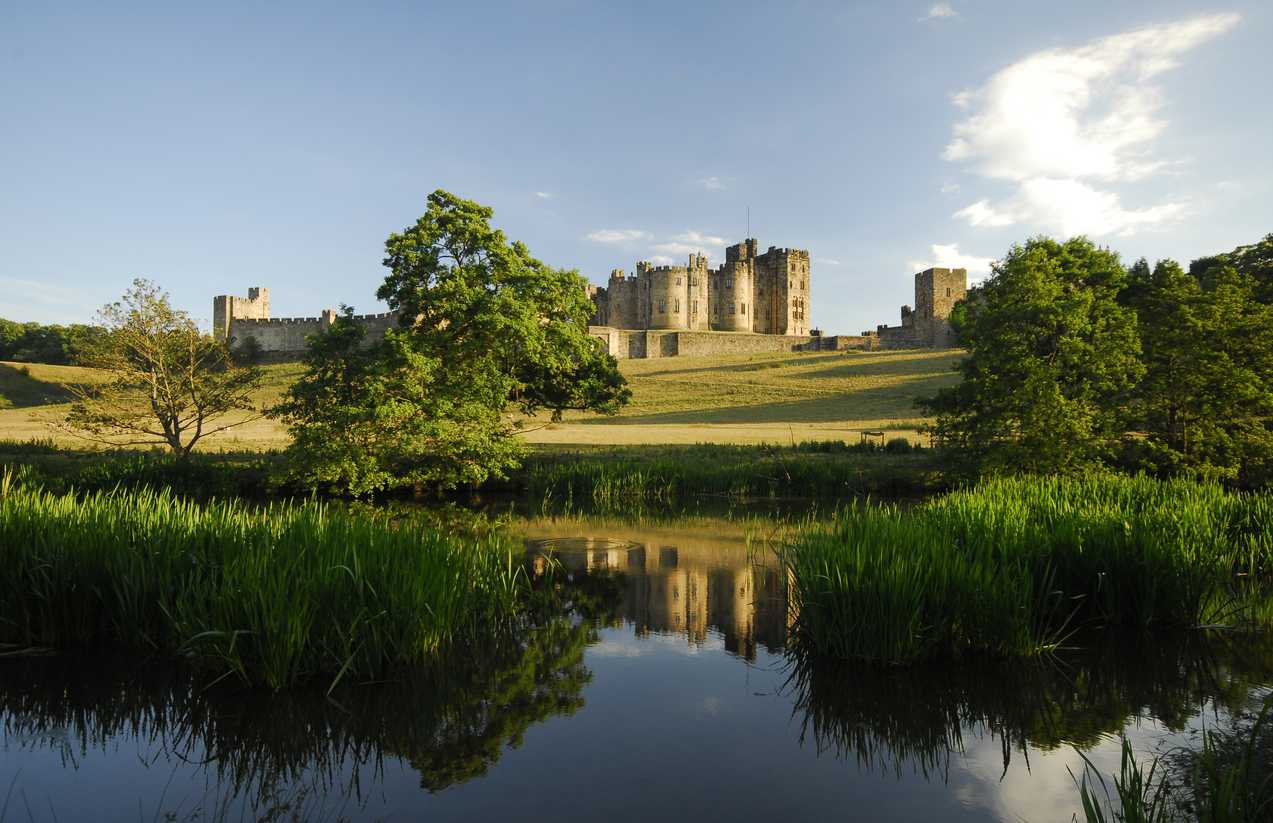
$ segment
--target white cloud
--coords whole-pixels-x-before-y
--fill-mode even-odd
[[[986,178],[1017,183],[1017,195],[993,208],[986,199],[956,213],[973,225],[997,226],[1032,219],[1053,230],[1095,234],[1129,231],[1160,223],[1181,213],[1184,205],[1174,202],[1132,211],[1122,208],[1115,193],[1097,190],[1083,180],[1117,182],[1141,179],[1162,169],[1169,161],[1151,158],[1155,140],[1167,125],[1154,117],[1166,99],[1161,89],[1148,81],[1178,64],[1176,57],[1232,28],[1241,18],[1232,13],[1201,16],[1105,37],[1077,49],[1053,49],[1033,54],[993,75],[981,89],[956,95],[955,103],[974,112],[954,127],[956,138],[945,148],[944,160],[975,162],[974,170]]]
[[[696,244],[707,246],[724,246],[727,241],[723,238],[716,237],[699,233],[694,231],[688,231],[684,233],[676,236],[672,239],[684,243]]]
[[[1015,221],[1012,216],[999,212],[990,206],[988,198],[983,199],[955,213],[952,218],[964,218],[973,226],[983,226],[994,227],[1010,225]]]
[[[663,265],[671,265],[675,262],[673,258],[665,255],[655,255],[650,257],[648,262]]]
[[[585,239],[605,243],[631,243],[635,241],[650,236],[645,232],[636,230],[600,230],[591,234],[587,235]]]
[[[724,183],[717,177],[711,177],[698,181],[701,183],[708,189],[724,189],[725,187]]]
[[[1111,234],[1130,234],[1143,227],[1159,225],[1184,213],[1187,207],[1180,203],[1165,203],[1132,211],[1122,208],[1117,193],[1099,190],[1087,184],[1073,180],[1054,180],[1042,178],[1021,182],[1016,195],[996,206],[990,206],[987,198],[955,213],[954,217],[966,219],[971,225],[1002,226],[1024,221],[1067,236],[1082,234],[1102,235]]]
[[[833,259],[825,258],[817,258],[813,261],[820,264],[831,265],[836,266],[841,265],[841,262]]]
[[[725,239],[704,234],[694,231],[687,231],[672,238],[670,242],[654,245],[651,248],[657,251],[672,255],[685,256],[691,254],[705,254],[711,257],[710,250],[722,253],[727,242]]]
[[[932,6],[924,17],[918,19],[922,22],[930,20],[935,20],[959,17],[958,13],[947,3],[941,3]]]
[[[547,192],[542,192],[538,191],[534,193],[539,197],[546,199],[552,197],[551,193]]]
[[[907,274],[911,275],[929,268],[966,268],[971,281],[979,281],[988,276],[994,259],[960,252],[957,244],[943,245],[935,244],[931,246],[932,258],[928,260],[910,261],[907,268]]]

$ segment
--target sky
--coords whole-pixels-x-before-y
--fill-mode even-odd
[[[362,314],[387,310],[373,295],[384,277],[383,242],[424,214],[427,194],[440,188],[494,209],[493,224],[551,266],[575,269],[596,284],[642,260],[682,266],[693,252],[720,264],[727,246],[755,236],[761,244],[810,250],[812,325],[834,335],[899,323],[899,306],[913,303],[913,274],[929,266],[966,266],[975,281],[1014,245],[1040,234],[1060,238],[1082,234],[1132,260],[1189,260],[1258,241],[1273,230],[1273,48],[1273,3],[1259,2],[954,0],[950,2],[646,2],[70,3],[6,0],[0,4],[0,318],[47,323],[84,323],[141,277],[155,282],[194,317],[210,320],[213,296],[270,288],[273,317],[312,317],[343,302]]]

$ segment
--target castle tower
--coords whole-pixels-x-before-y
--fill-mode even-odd
[[[951,348],[957,345],[954,332],[949,323],[949,316],[955,303],[967,296],[967,269],[930,268],[915,275],[915,308],[911,314],[911,324],[915,330],[916,339],[935,348]],[[903,325],[907,325],[904,311]]]
[[[270,319],[269,290],[261,287],[249,288],[247,299],[226,295],[214,297],[213,326],[214,339],[223,340],[227,339],[231,321],[237,319],[249,319],[266,320]]]

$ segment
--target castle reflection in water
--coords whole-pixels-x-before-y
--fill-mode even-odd
[[[762,564],[734,541],[699,539],[668,545],[660,537],[626,540],[587,537],[532,540],[532,547],[540,553],[535,562],[537,575],[547,568],[546,554],[553,556],[571,575],[613,574],[623,592],[614,625],[631,625],[637,634],[680,634],[693,644],[705,644],[712,630],[722,635],[726,651],[754,661],[758,645],[775,653],[784,647],[788,629],[788,614],[778,571]]]

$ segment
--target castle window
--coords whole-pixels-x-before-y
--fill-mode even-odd
[[[741,303],[740,306],[740,314],[745,315],[746,315],[746,308],[745,303]]]
[[[680,285],[682,284],[682,280],[679,276],[677,279],[676,277],[676,285]]]
[[[946,290],[946,296],[949,297],[951,296],[951,290],[952,289],[948,288]]]
[[[694,286],[698,286],[698,279],[696,278],[692,278],[691,285]]]
[[[698,302],[693,300],[692,305],[692,313],[697,314],[698,312]]]
[[[735,314],[735,304],[730,302],[729,307],[729,314],[731,315]]]
[[[803,281],[800,281],[800,289],[802,292],[805,288],[805,281],[801,280]]]
[[[658,310],[661,314],[666,312],[666,301],[658,301]]]
[[[673,311],[678,314],[680,310],[679,300],[675,300],[674,303],[674,307]]]
[[[730,289],[732,289],[733,283],[732,284],[732,279],[727,279],[725,282],[725,288]]]

